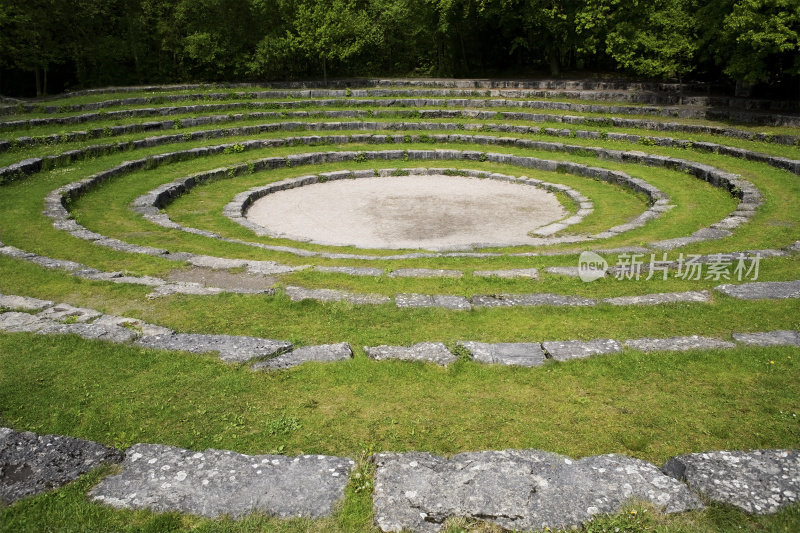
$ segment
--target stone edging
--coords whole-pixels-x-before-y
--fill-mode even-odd
[[[476,124],[413,122],[381,122],[360,121],[347,123],[283,122],[164,135],[109,145],[96,145],[68,151],[73,159],[113,149],[138,148],[210,138],[245,135],[268,131],[296,129],[315,130],[353,129],[358,130],[480,130],[600,139],[604,138],[639,143],[651,142],[657,145],[707,150],[761,162],[800,174],[800,163],[786,158],[709,142],[589,130],[574,130],[503,124]],[[0,140],[0,152],[16,147],[78,141],[155,130],[174,130],[178,120],[180,128],[258,118],[305,118],[316,116],[332,118],[381,117],[402,116],[405,112],[391,111],[373,111],[371,116],[365,111],[349,110],[345,111],[295,112],[261,112],[233,115],[214,115],[164,121],[122,125],[37,137],[20,137],[12,141]],[[420,118],[465,118],[485,120],[500,117],[509,120],[523,120],[529,122],[555,122],[649,129],[660,131],[678,131],[710,134],[761,142],[774,142],[779,144],[796,146],[800,144],[800,137],[783,135],[775,136],[726,128],[654,122],[635,119],[580,117],[523,113],[447,110],[419,110]],[[34,158],[26,161],[50,161],[57,165],[64,161],[61,154],[42,158]],[[29,163],[26,167],[10,165],[20,174],[36,171],[35,164]],[[8,177],[7,169],[0,169],[0,176]]]
[[[391,106],[408,107],[501,107],[558,110],[585,113],[621,114],[720,120],[732,120],[747,123],[782,126],[797,126],[800,122],[800,116],[755,112],[732,109],[707,109],[678,106],[583,104],[545,100],[511,100],[504,98],[483,98],[467,90],[467,98],[447,98],[447,89],[415,90],[411,93],[425,97],[393,97],[394,94],[408,94],[410,91],[379,89],[386,100],[376,99],[367,95],[358,97],[346,96],[347,91],[330,91],[330,96],[324,97],[325,90],[306,91],[302,93],[307,100],[230,102],[223,104],[201,104],[185,106],[169,106],[105,112],[105,118],[131,117],[176,114],[181,109],[191,109],[195,111],[252,108],[284,109],[310,106],[323,107],[333,106],[340,107],[366,106],[377,107]],[[143,105],[154,102],[147,97],[122,99],[69,106],[69,111],[78,112],[89,109],[101,109],[105,106],[134,105]],[[55,119],[31,119],[27,121],[0,122],[0,127],[16,126],[15,122],[46,124],[50,121],[63,124],[66,117]],[[292,93],[275,92],[255,93],[265,98],[293,98]],[[153,98],[176,101],[189,99],[190,95],[168,95]],[[44,113],[56,113],[62,111],[60,106],[45,106]],[[2,111],[17,111],[17,106],[0,107],[0,115],[9,114]],[[35,110],[35,105],[28,105],[31,112]],[[231,93],[222,93],[226,98]],[[204,95],[202,99],[213,99]]]
[[[651,503],[667,514],[704,508],[698,496],[733,506],[749,514],[770,514],[797,503],[800,490],[800,451],[786,449],[692,453],[670,458],[661,469],[645,461],[617,454],[600,455],[577,459],[544,451],[531,449],[459,453],[448,459],[425,452],[377,453],[368,458],[375,466],[373,501],[376,525],[383,531],[438,532],[449,517],[476,518],[508,529],[527,530],[548,527],[578,527],[600,513],[618,513],[631,498]],[[8,472],[26,471],[29,475],[0,477],[0,501],[8,503],[63,486],[101,464],[122,462],[120,472],[105,477],[87,494],[92,501],[123,509],[147,509],[158,512],[179,512],[215,518],[226,514],[238,519],[255,511],[283,518],[329,516],[344,497],[346,487],[357,465],[351,458],[319,455],[246,455],[224,450],[195,451],[159,444],[135,444],[124,452],[82,439],[53,435],[39,435],[0,427],[0,466]]]
[[[241,336],[180,333],[136,319],[103,314],[99,311],[20,296],[0,295],[0,309],[13,309],[0,314],[0,332],[25,332],[43,334],[72,334],[87,339],[134,345],[152,349],[185,351],[193,353],[218,353],[221,360],[230,363],[253,363],[253,369],[286,369],[309,361],[326,362],[346,360],[353,356],[352,348],[345,343],[296,348],[287,341]],[[538,366],[550,359],[561,361],[621,352],[624,347],[642,351],[675,351],[735,348],[738,344],[720,339],[694,335],[686,337],[629,339],[625,340],[604,339],[492,344],[468,341],[458,343],[475,361],[493,364],[520,366]],[[458,359],[443,343],[425,342],[408,347],[383,345],[363,348],[369,357],[376,360],[394,359],[429,362],[446,366]],[[739,345],[769,346],[782,345],[800,346],[800,332],[782,331],[732,334]],[[686,301],[702,301],[709,296],[703,293],[692,293],[692,299],[676,298],[675,294],[641,296],[647,306],[646,298],[665,296],[667,302]],[[794,292],[787,297],[800,298],[800,281],[795,281],[789,290]],[[637,302],[622,302],[618,305],[637,305]]]
[[[721,221],[708,228],[703,228],[688,236],[650,243],[652,247],[658,249],[670,249],[687,244],[731,236],[730,230],[748,221],[762,201],[761,193],[749,182],[737,175],[724,172],[710,166],[685,160],[651,155],[636,151],[626,152],[597,148],[578,147],[556,143],[544,143],[511,138],[494,138],[483,136],[450,135],[443,138],[459,140],[468,139],[478,143],[501,144],[553,150],[560,148],[566,151],[587,150],[610,159],[683,170],[718,187],[724,187],[741,200],[737,209]],[[474,161],[488,161],[544,170],[562,170],[607,181],[624,181],[628,176],[619,171],[610,171],[569,162],[541,160],[536,158],[503,154],[450,150],[380,150],[368,152],[346,152],[308,153],[257,160],[261,168],[277,168],[319,163],[324,156],[328,162],[339,162],[363,158],[367,160],[378,158],[420,160],[459,158]],[[92,240],[103,245],[103,240],[68,218],[65,202],[82,194],[95,185],[120,174],[171,161],[222,152],[231,145],[218,145],[164,154],[128,162],[85,179],[56,189],[46,197],[46,207],[44,213],[54,219],[56,223],[77,237]],[[235,145],[247,150],[295,142],[293,137],[260,141],[248,141]],[[637,177],[628,181],[642,192],[652,191],[655,195],[661,192]],[[245,163],[232,168],[234,175],[250,172],[251,167]],[[307,143],[320,137],[299,137]],[[571,242],[580,242],[586,238],[574,237]],[[138,247],[148,250],[141,253],[153,253],[150,247]],[[281,247],[279,251],[290,251],[289,247]],[[336,254],[336,258],[344,258],[347,254]],[[338,136],[330,136],[331,141],[336,142]],[[364,136],[373,139],[386,136]],[[156,254],[164,254],[160,249]]]
[[[0,115],[10,115],[36,112],[50,114],[96,110],[113,107],[169,103],[190,100],[243,100],[287,98],[356,98],[441,97],[480,98],[497,97],[530,99],[535,98],[560,98],[622,102],[660,106],[665,105],[726,107],[731,111],[735,108],[750,111],[760,106],[775,106],[784,112],[791,112],[791,107],[798,107],[797,102],[702,96],[684,96],[656,91],[644,92],[621,89],[575,89],[544,87],[491,88],[481,91],[474,87],[446,87],[442,88],[418,87],[404,89],[375,87],[349,88],[343,89],[317,88],[313,89],[271,89],[259,91],[208,93],[188,93],[138,97],[118,98],[83,104],[47,105],[43,103],[27,103],[20,101],[13,105],[0,106]],[[756,109],[763,114],[774,110]],[[675,110],[669,108],[662,111],[671,112]],[[767,118],[775,114],[766,114]]]
[[[397,294],[393,298],[396,306],[402,308],[416,308],[433,307],[466,312],[476,307],[576,306],[593,306],[598,304],[621,305],[656,305],[680,302],[693,303],[710,302],[709,291],[687,291],[683,292],[614,297],[601,300],[547,293],[476,295],[470,298],[451,295]],[[62,270],[74,276],[89,280],[154,287],[152,292],[146,296],[151,299],[176,294],[203,296],[224,293],[258,294],[273,296],[277,293],[274,289],[223,288],[211,287],[192,282],[168,282],[160,278],[149,276],[133,276],[120,272],[104,272],[73,261],[49,258],[0,243],[0,255],[26,261],[48,269]],[[177,253],[164,255],[165,259],[187,262],[195,266],[214,269],[245,268],[252,274],[269,275],[304,269],[310,266],[284,267],[273,262],[222,258]],[[754,282],[737,285],[727,284],[716,287],[717,291],[738,299],[779,299],[800,297],[800,281],[782,282]],[[332,289],[310,289],[287,285],[283,293],[293,301],[314,300],[320,302],[346,301],[358,305],[380,305],[392,302],[392,297],[373,294],[360,294]],[[458,270],[397,269],[388,274],[392,277],[460,277],[464,274]],[[538,268],[518,269],[473,272],[473,276],[486,277],[538,279]],[[386,273],[381,269],[350,267],[327,267],[315,266],[316,271],[357,276],[380,276]],[[561,275],[577,276],[577,270],[573,271],[571,267],[549,267],[546,271]],[[752,258],[755,251],[725,255],[732,260]],[[720,255],[699,257],[698,262],[720,260]],[[787,256],[787,252],[776,250],[762,250],[774,256]],[[131,246],[117,241],[121,249]]]
[[[257,235],[300,240],[291,236],[274,234],[264,227],[254,223],[246,218],[247,209],[257,200],[269,194],[299,187],[336,180],[384,177],[403,175],[455,175],[493,180],[532,186],[551,192],[561,192],[567,195],[579,208],[576,214],[536,229],[530,233],[544,238],[578,223],[594,211],[593,203],[577,191],[567,186],[525,177],[516,177],[498,173],[450,168],[416,168],[412,169],[376,169],[372,171],[348,171],[328,172],[283,180],[269,185],[256,187],[238,195],[223,208],[223,215],[252,231]],[[185,191],[190,188],[184,179],[171,182],[171,187],[160,194],[148,193],[149,197],[155,196],[157,201],[149,204],[155,208],[164,207],[175,198],[176,189]],[[346,246],[346,244],[326,243],[311,241],[309,243],[332,246]],[[506,246],[506,243],[491,243],[479,247],[491,247]],[[202,180],[195,174],[194,187]],[[137,211],[147,219],[153,221],[150,215]],[[137,207],[141,205],[140,197],[133,202]],[[664,199],[666,204],[668,197],[662,193],[659,199]],[[655,211],[653,216],[659,216],[664,210]],[[552,237],[548,241],[552,243],[560,240]],[[456,248],[448,247],[450,251]],[[650,196],[652,202],[656,200]],[[471,245],[470,249],[477,248]]]

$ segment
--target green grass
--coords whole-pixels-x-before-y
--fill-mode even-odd
[[[89,502],[84,494],[114,467],[98,470],[61,489],[0,509],[0,531],[357,531],[374,532],[368,454],[377,451],[426,451],[446,455],[476,449],[537,448],[578,457],[617,452],[660,464],[674,455],[701,450],[800,447],[800,348],[747,348],[647,354],[634,351],[532,368],[507,368],[460,360],[447,368],[404,362],[377,362],[367,359],[363,346],[440,341],[455,349],[457,341],[532,342],[573,339],[663,337],[697,334],[729,339],[732,333],[800,328],[800,299],[739,301],[712,290],[725,279],[605,279],[590,283],[543,272],[547,266],[575,266],[581,250],[635,245],[689,234],[726,216],[737,204],[729,194],[678,171],[620,163],[589,156],[491,145],[407,143],[300,146],[226,154],[169,164],[116,178],[69,205],[77,221],[95,231],[136,243],[226,257],[274,260],[285,264],[372,266],[388,270],[416,267],[463,270],[461,279],[362,278],[304,270],[274,278],[277,295],[172,296],[149,300],[147,287],[84,280],[0,255],[0,293],[42,298],[136,318],[184,332],[245,335],[288,340],[299,346],[348,341],[356,354],[350,362],[311,364],[275,373],[254,373],[245,365],[225,365],[216,356],[157,351],[67,337],[0,333],[0,424],[20,430],[71,435],[123,448],[140,441],[197,449],[215,448],[247,453],[326,453],[358,459],[361,477],[352,479],[343,504],[325,520],[279,520],[259,514],[236,520],[116,510]],[[159,185],[196,172],[266,157],[313,151],[440,148],[503,153],[568,161],[621,170],[651,183],[669,195],[676,208],[640,228],[608,240],[585,244],[495,249],[499,253],[539,252],[537,257],[447,257],[369,261],[311,258],[208,239],[155,226],[130,211],[131,200]],[[743,176],[761,190],[765,201],[751,221],[724,239],[689,246],[667,253],[670,260],[682,254],[785,247],[800,238],[800,178],[767,165],[699,151],[635,143],[466,129],[468,125],[501,123],[619,132],[716,142],[800,160],[800,148],[717,136],[541,122],[466,119],[419,119],[419,109],[372,107],[359,110],[400,112],[397,116],[362,117],[387,123],[386,133],[405,135],[447,133],[439,130],[390,131],[396,121],[453,122],[465,127],[448,133],[503,136],[645,152],[701,162]],[[120,253],[66,235],[41,213],[46,193],[127,160],[201,146],[292,136],[365,134],[385,132],[303,130],[225,137],[108,154],[45,171],[0,187],[0,242],[104,270],[165,277],[191,267],[155,257]],[[330,170],[418,167],[449,167],[482,169],[569,185],[594,201],[595,211],[568,233],[593,233],[630,220],[647,208],[646,197],[599,181],[484,162],[379,160],[289,168],[220,180],[196,188],[166,207],[174,221],[244,240],[322,251],[364,252],[258,237],[221,215],[221,208],[240,190],[285,178]],[[455,311],[290,301],[280,289],[289,285],[391,295],[402,292],[460,295],[545,292],[594,298],[711,289],[711,303],[651,306],[539,307]],[[771,517],[751,517],[724,505],[671,516],[634,502],[617,515],[596,517],[584,530],[637,532],[800,531],[799,505]],[[127,142],[152,136],[282,121],[321,122],[321,111],[344,108],[311,105],[302,106],[308,118],[256,118],[243,114],[213,125],[101,137],[83,142],[16,148],[0,154],[0,165],[94,144]],[[1,136],[40,135],[165,119],[151,117],[5,130]],[[795,280],[800,272],[800,255],[762,260],[758,280]],[[474,277],[473,270],[539,267],[540,280],[510,280]],[[445,531],[495,531],[478,523],[455,518]],[[59,98],[45,105],[105,101],[113,94]],[[746,130],[799,135],[798,128],[743,126]],[[651,120],[718,125],[723,123],[641,115]],[[181,92],[187,95],[240,91],[209,88]],[[533,113],[559,115],[558,111],[525,109]],[[394,255],[395,251],[375,250],[371,255]],[[481,108],[496,112],[520,109]]]
[[[42,433],[66,434],[124,448],[138,442],[155,442],[199,450],[217,447],[255,455],[281,449],[287,454],[329,454],[357,457],[363,449],[403,451],[420,450],[449,455],[467,450],[514,448],[540,448],[576,457],[618,452],[660,464],[670,457],[690,450],[792,447],[800,440],[797,399],[800,395],[800,350],[784,348],[641,354],[633,351],[569,363],[550,363],[534,369],[502,368],[461,361],[446,369],[416,363],[371,361],[360,353],[352,361],[332,364],[309,364],[284,372],[254,373],[245,366],[228,366],[209,356],[154,351],[71,338],[42,338],[23,333],[0,336],[4,371],[1,381],[2,423]],[[297,419],[284,431],[272,431],[281,416]],[[57,373],[56,367],[72,371]]]
[[[281,373],[253,373],[245,367],[227,366],[210,357],[115,346],[68,337],[44,338],[26,334],[0,335],[0,405],[4,406],[0,423],[43,433],[67,434],[122,447],[138,442],[156,442],[194,449],[230,449],[245,453],[323,453],[362,458],[364,450],[423,450],[445,455],[467,450],[534,447],[578,457],[617,452],[661,464],[671,456],[693,450],[796,446],[800,435],[797,417],[800,376],[799,349],[759,349],[643,354],[637,352],[528,369],[497,368],[461,361],[444,370],[430,365],[368,361],[361,353],[348,363],[306,365]],[[330,519],[319,522],[274,520],[256,515],[241,521],[210,521],[170,514],[118,511],[86,502],[83,495],[100,477],[95,473],[55,493],[28,500],[2,511],[3,521],[15,530],[50,530],[56,523],[87,530],[159,531],[196,528],[202,531],[246,531],[263,528],[285,531],[371,531],[371,513],[368,495],[350,490],[342,508]],[[759,526],[795,527],[800,517],[794,509],[775,517],[752,519],[729,509],[716,508],[702,513],[651,519],[675,532],[698,526],[713,532],[727,520]],[[272,431],[277,421],[290,417],[297,421],[285,431]],[[624,513],[615,519],[597,519],[618,523],[631,518]]]

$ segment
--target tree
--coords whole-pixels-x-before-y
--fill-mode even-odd
[[[369,46],[379,44],[379,33],[369,16],[364,6],[359,6],[355,0],[306,0],[297,4],[293,36],[285,38],[306,54],[320,63],[325,84],[327,85],[328,67],[331,62],[337,61],[342,62],[350,59],[361,53]]]
[[[581,46],[576,24],[576,15],[582,2],[578,0],[481,0],[481,9],[490,17],[502,20],[501,27],[512,29],[509,39],[508,55],[523,52],[535,61],[542,60],[548,67],[552,76],[560,76],[562,67]]]
[[[589,0],[579,17],[579,24],[582,31],[590,32],[604,31],[605,50],[620,67],[631,71],[640,76],[655,77],[675,76],[680,79],[694,68],[693,59],[697,50],[696,39],[696,26],[693,15],[693,0]]]
[[[800,3],[796,0],[738,0],[722,23],[720,55],[725,65],[724,72],[735,79],[750,84],[766,81],[774,82],[782,76],[791,76],[800,74]]]
[[[62,45],[58,41],[59,34],[57,23],[60,19],[60,3],[53,0],[7,0],[2,9],[0,32],[3,36],[0,45],[6,62],[16,69],[34,72],[36,95],[41,96],[47,94],[47,74],[51,66],[62,61]]]

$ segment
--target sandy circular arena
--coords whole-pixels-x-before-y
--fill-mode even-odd
[[[403,248],[437,249],[481,245],[520,245],[535,242],[527,233],[569,215],[553,194],[536,187],[485,179],[440,175],[366,178],[325,182],[270,194],[256,201],[245,214],[249,220],[263,227],[273,236],[330,245],[396,249]]]

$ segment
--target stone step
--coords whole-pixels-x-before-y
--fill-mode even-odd
[[[242,336],[194,334],[174,333],[176,334],[159,335],[144,337],[135,342],[139,346],[164,350],[173,350],[186,351],[194,353],[207,353],[218,352],[222,360],[226,362],[246,362],[254,359],[270,357],[292,349],[292,343],[284,341]]]
[[[317,518],[331,515],[336,504],[344,498],[344,491],[355,463],[351,459],[319,455],[304,455],[296,457],[277,455],[244,455],[230,451],[210,450],[199,452],[156,444],[137,444],[126,451],[121,474],[106,477],[89,493],[92,500],[119,508],[132,509],[147,509],[159,512],[181,512],[214,518],[225,514],[237,518],[255,512],[260,512],[284,518],[303,517]]]
[[[43,334],[72,334],[88,339],[133,344],[152,349],[186,351],[194,353],[218,353],[224,362],[239,363],[265,359],[252,365],[253,370],[275,370],[293,367],[308,361],[327,362],[346,360],[354,356],[348,343],[304,347],[296,349],[287,341],[241,336],[175,333],[171,330],[136,319],[102,314],[93,310],[12,295],[0,295],[0,302],[7,302],[5,308],[17,307],[41,310],[38,314],[14,311],[0,312],[0,332],[29,332]],[[607,339],[506,343],[485,343],[461,340],[458,345],[468,349],[474,360],[486,363],[532,367],[541,365],[548,359],[563,361],[619,352],[625,347],[643,351],[682,351],[698,349],[734,349],[738,344],[721,339],[694,335],[681,337],[618,340]],[[430,362],[446,366],[457,359],[442,343],[423,342],[410,347],[385,345],[365,348],[367,355],[376,360],[395,359]],[[770,332],[734,333],[733,338],[739,344],[761,346],[800,346],[800,331],[781,330]],[[396,304],[401,307],[445,307],[451,309],[468,309],[469,303],[462,296],[399,295]],[[497,295],[482,297],[480,301],[495,306],[517,304],[534,305],[542,295]],[[708,297],[707,291],[692,293],[668,293],[630,298],[644,298],[647,305],[654,298],[664,297],[664,302],[695,301]]]
[[[353,357],[352,349],[348,343],[333,344],[301,347],[267,360],[251,365],[252,370],[277,370],[289,368],[308,362],[333,362],[347,360]]]
[[[755,450],[750,452],[732,451],[721,451],[702,453],[693,453],[672,458],[665,465],[663,469],[668,475],[686,482],[691,489],[714,501],[732,505],[749,514],[769,514],[774,513],[789,505],[800,503],[800,450]]]
[[[75,480],[81,475],[104,463],[116,463],[122,460],[122,454],[117,450],[89,441],[64,436],[50,435],[38,435],[28,432],[17,432],[9,428],[0,428],[0,503],[9,504],[24,498],[57,488]]]
[[[443,343],[422,342],[409,347],[399,346],[390,346],[384,345],[372,347],[364,347],[366,354],[372,359],[379,361],[390,359],[395,359],[409,361],[418,361],[435,363],[441,365],[447,365],[456,361],[457,358],[451,353]]]
[[[618,512],[630,499],[647,501],[668,513],[703,508],[693,491],[712,501],[733,505],[749,514],[770,514],[797,503],[800,496],[800,450],[715,451],[682,455],[669,459],[662,469],[641,460],[615,454],[574,459],[545,451],[529,449],[462,453],[447,459],[423,452],[379,453],[370,457],[376,467],[373,500],[377,525],[384,531],[438,531],[449,517],[475,518],[516,530],[579,526],[597,514]],[[7,504],[62,486],[101,464],[122,462],[121,473],[107,476],[88,494],[92,500],[119,508],[188,513],[212,518],[227,515],[239,518],[256,511],[283,518],[330,516],[342,498],[356,462],[347,458],[318,455],[245,455],[231,451],[211,449],[201,452],[157,444],[136,444],[123,453],[91,441],[55,435],[39,435],[0,427],[0,502]]]
[[[447,459],[427,453],[381,453],[372,457],[376,465],[373,502],[377,525],[384,531],[438,532],[449,517],[463,517],[480,519],[510,530],[533,530],[576,527],[598,514],[619,512],[624,504],[632,498],[647,501],[669,513],[703,508],[702,503],[685,485],[665,475],[655,465],[621,455],[604,455],[574,460],[568,457],[537,450],[508,450],[462,453]]]
[[[750,333],[734,333],[732,336],[736,342],[747,345],[760,346],[800,346],[800,332],[789,330],[775,330],[777,331]]]
[[[546,359],[542,346],[538,343],[497,343],[493,344],[467,341],[461,341],[457,344],[467,349],[474,360],[485,363],[512,366],[519,366],[530,367],[543,365]]]
[[[731,284],[726,284],[715,287],[716,290],[734,298],[747,300],[800,298],[800,280],[795,281],[777,282],[752,282],[735,285]]]
[[[737,347],[734,343],[714,338],[694,335],[692,336],[682,336],[667,338],[648,338],[634,339],[625,341],[625,346],[631,348],[645,352],[658,351],[684,351],[702,349],[724,349]]]
[[[622,351],[622,347],[619,342],[611,339],[594,339],[596,340],[584,341],[577,340],[567,341],[551,341],[542,343],[543,348],[550,358],[559,361],[566,361],[571,359],[584,358],[595,355],[604,354],[617,353]]]

